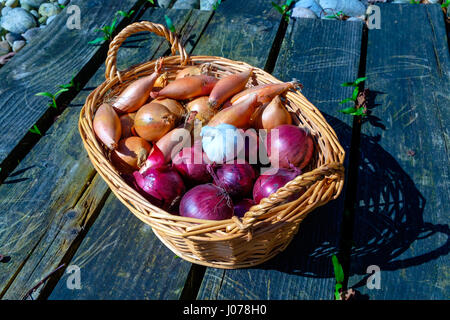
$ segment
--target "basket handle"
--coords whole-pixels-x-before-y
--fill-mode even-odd
[[[267,198],[262,199],[260,203],[251,207],[242,219],[242,224],[239,229],[249,229],[258,219],[258,217],[264,214],[268,211],[284,201],[294,193],[299,191],[303,188],[312,185],[318,181],[322,180],[325,176],[329,176],[334,174],[343,175],[345,174],[345,170],[343,164],[339,162],[335,162],[326,164],[309,172],[307,172],[289,182],[283,187],[277,190],[278,191]]]
[[[181,60],[181,65],[185,65],[189,57],[177,36],[165,27],[165,26],[147,21],[143,21],[141,22],[136,22],[126,27],[117,35],[114,38],[110,43],[108,53],[105,64],[106,65],[105,76],[106,80],[110,80],[117,74],[117,54],[120,47],[127,37],[135,33],[144,31],[148,31],[165,38],[171,45],[171,51],[174,56],[177,50],[180,54]]]

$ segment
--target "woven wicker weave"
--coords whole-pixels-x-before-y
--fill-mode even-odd
[[[109,101],[119,94],[130,82],[140,77],[151,74],[154,70],[156,61],[150,61],[120,73],[116,67],[116,57],[118,49],[125,39],[132,34],[143,31],[149,31],[166,38],[171,44],[172,56],[164,58],[164,72],[168,72],[169,80],[174,79],[177,72],[187,65],[211,64],[213,74],[220,78],[227,74],[240,72],[252,67],[246,63],[213,56],[188,56],[176,36],[163,26],[149,22],[139,22],[128,26],[119,33],[110,44],[106,65],[105,81],[88,96],[79,118],[79,129],[84,145],[95,168],[107,183],[113,192],[140,220],[151,226],[158,238],[177,255],[193,263],[214,267],[230,269],[254,266],[268,260],[286,248],[298,230],[300,222],[314,209],[338,197],[344,185],[344,152],[333,129],[329,126],[319,111],[298,91],[291,91],[286,94],[288,109],[297,115],[298,125],[308,128],[313,136],[316,154],[305,172],[253,207],[242,217],[219,221],[203,220],[172,215],[155,206],[150,203],[122,179],[119,173],[110,162],[107,151],[101,143],[97,140],[93,130],[93,117],[97,108],[105,101]],[[282,82],[262,70],[253,67],[256,83],[261,84]],[[286,203],[287,197],[306,190],[297,200]],[[174,55],[178,51],[180,55]]]

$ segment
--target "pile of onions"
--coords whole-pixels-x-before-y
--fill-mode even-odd
[[[230,219],[233,215],[233,205],[226,191],[219,187],[213,184],[203,184],[195,187],[188,191],[183,197],[180,204],[180,209],[179,211],[181,216],[209,220],[219,220]]]
[[[290,170],[288,169],[279,168],[276,174],[268,175],[260,175],[256,181],[253,190],[253,200],[258,204],[262,199],[267,197],[282,187],[288,182],[292,180],[297,176],[301,174],[301,171],[297,169]],[[295,200],[298,196],[298,194],[294,194],[293,196],[289,197],[288,201]]]
[[[250,208],[275,192],[297,176],[312,160],[314,149],[314,140],[307,130],[291,124],[293,119],[285,104],[287,91],[300,85],[296,82],[272,83],[253,86],[249,82],[254,69],[243,70],[239,73],[231,74],[218,79],[211,72],[211,64],[196,65],[183,68],[177,74],[175,79],[162,72],[163,61],[159,60],[155,67],[155,72],[132,82],[123,90],[112,105],[104,103],[96,111],[93,121],[93,129],[98,139],[108,151],[112,163],[124,179],[150,202],[166,211],[186,217],[210,220],[230,219],[234,215],[242,218]],[[272,168],[278,168],[277,173],[258,176],[256,167],[270,163]],[[298,198],[298,193],[289,197],[288,202]],[[266,129],[267,139],[263,133],[257,129]],[[267,154],[269,159],[262,157]]]
[[[193,146],[184,148],[173,158],[173,165],[175,169],[179,172],[186,182],[188,184],[200,184],[208,182],[211,180],[211,176],[208,170],[208,165],[206,161],[207,157],[205,153],[202,150],[201,140],[196,140]]]
[[[267,147],[268,155],[273,167],[290,168],[293,166],[303,169],[310,161],[313,155],[314,145],[311,135],[304,129],[294,125],[280,125],[268,132],[267,139]]]
[[[185,186],[181,177],[176,170],[172,167],[165,165],[164,160],[164,156],[155,144],[152,154],[154,165],[148,169],[143,173],[136,171],[133,174],[137,185],[141,191],[151,203],[165,210],[175,212],[181,199],[181,198],[185,191]]]
[[[246,196],[251,193],[256,177],[255,171],[251,165],[246,162],[242,164],[237,163],[229,164],[223,164],[216,170],[217,180],[214,184],[219,185],[227,191],[232,198],[242,198]]]

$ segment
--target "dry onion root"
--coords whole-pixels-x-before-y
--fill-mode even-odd
[[[121,136],[122,130],[121,126],[121,122],[117,114],[113,108],[107,103],[103,103],[98,109],[95,114],[93,121],[93,128],[95,133],[100,141],[104,143],[110,150],[114,150],[116,148]]]

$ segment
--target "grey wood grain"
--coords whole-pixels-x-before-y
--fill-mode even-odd
[[[450,299],[449,265],[450,233],[448,222],[450,217],[449,152],[449,137],[450,93],[449,78],[450,62],[444,21],[441,9],[438,5],[381,5],[381,29],[369,29],[366,74],[368,78],[366,85],[372,92],[372,117],[363,124],[354,238],[355,246],[352,257],[352,277],[349,284],[371,299]],[[369,289],[367,268],[372,265],[378,266],[380,270],[380,288]]]
[[[230,59],[243,61],[258,67],[263,68],[265,64],[281,21],[281,15],[271,7],[270,2],[259,0],[253,1],[251,6],[242,4],[242,2],[234,0],[227,0],[219,6],[194,51],[194,55],[204,55],[224,57]]]
[[[78,75],[93,59],[102,46],[88,44],[88,42],[104,34],[95,31],[95,29],[111,23],[117,10],[128,11],[140,5],[138,0],[111,1],[107,0],[96,0],[88,1],[74,0],[70,4],[80,7],[80,29],[69,29],[66,24],[71,14],[67,14],[67,7],[58,15],[49,26],[39,32],[38,36],[34,39],[7,64],[0,71],[0,125],[2,137],[0,144],[0,165],[5,160],[33,126],[39,120],[52,110],[48,103],[49,98],[34,96],[39,92],[50,92],[54,93],[59,90],[58,85],[69,83],[72,77]],[[118,24],[124,18],[118,16]]]
[[[344,193],[340,198],[312,212],[301,224],[298,233],[285,251],[262,265],[242,270],[223,270],[208,268],[198,296],[201,299],[333,299],[334,286],[335,282],[331,262],[331,255],[337,253],[340,237]],[[351,22],[305,19],[291,19],[273,73],[276,77],[284,81],[289,81],[294,78],[304,85],[303,93],[324,115],[329,123],[335,130],[344,149],[349,150],[351,138],[351,118],[337,112],[342,107],[338,103],[343,99],[351,96],[352,88],[340,87],[341,83],[355,80],[358,73],[362,35],[362,23]]]

